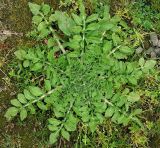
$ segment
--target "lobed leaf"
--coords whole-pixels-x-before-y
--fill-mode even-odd
[[[36,96],[40,96],[44,94],[42,90],[38,87],[34,86],[29,86],[29,89],[32,95],[38,97]]]
[[[69,141],[70,137],[69,131],[68,133],[65,129],[62,129],[61,132],[62,137],[67,140]]]
[[[5,114],[4,116],[8,119],[6,120],[10,120],[17,115],[18,111],[19,110],[15,107],[12,107],[8,108],[8,109]]]
[[[13,99],[12,101],[11,99],[11,104],[16,107],[21,107],[22,105],[17,99]]]
[[[31,11],[34,15],[36,15],[40,13],[41,6],[34,3],[29,2],[28,5],[29,3],[29,7]]]
[[[20,118],[22,122],[27,116],[27,110],[24,108],[23,107],[20,111]]]
[[[59,135],[59,132],[53,132],[55,133],[51,133],[49,139],[50,144],[54,144],[56,142]]]

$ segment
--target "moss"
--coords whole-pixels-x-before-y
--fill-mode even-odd
[[[152,0],[148,1],[151,3],[153,9],[155,9],[159,11],[160,11],[160,1],[158,0]]]

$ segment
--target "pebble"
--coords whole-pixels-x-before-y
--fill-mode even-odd
[[[136,50],[136,54],[138,54],[142,53],[144,49],[142,47],[138,47]]]
[[[155,52],[153,50],[150,55],[151,55],[151,58],[156,58],[157,56]]]
[[[151,32],[153,33],[150,33],[150,39],[152,43],[153,46],[157,46],[158,44],[158,37],[156,33],[155,32]]]
[[[153,51],[155,52],[157,56],[160,56],[160,48],[157,48]]]
[[[159,39],[158,44],[157,46],[160,47],[160,41]]]
[[[150,54],[153,50],[154,52],[154,48],[152,47],[151,47],[146,51],[146,54]]]

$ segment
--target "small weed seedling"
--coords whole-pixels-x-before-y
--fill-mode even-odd
[[[18,63],[19,74],[24,73],[28,75],[26,83],[26,88],[20,93],[18,95],[16,99],[11,100],[12,107],[7,110],[5,116],[9,121],[18,114],[19,114],[22,121],[30,114],[36,114],[37,110],[42,110],[43,112],[50,111],[50,117],[48,120],[48,128],[50,132],[49,143],[54,144],[60,136],[69,141],[71,133],[77,130],[78,123],[83,123],[93,134],[96,130],[97,125],[101,125],[108,117],[112,122],[126,126],[133,122],[142,127],[143,129],[143,125],[138,117],[138,115],[143,111],[139,108],[133,109],[132,106],[141,99],[141,95],[136,86],[139,82],[153,71],[156,64],[154,60],[146,60],[140,57],[139,61],[132,61],[130,57],[134,54],[134,49],[131,42],[126,41],[130,34],[127,35],[122,31],[130,28],[117,16],[110,17],[108,6],[102,6],[100,13],[94,13],[90,15],[86,14],[84,5],[81,0],[79,2],[79,13],[68,14],[61,11],[53,11],[50,6],[45,4],[39,5],[32,3],[28,3],[33,16],[32,20],[34,28],[30,35],[40,41],[47,40],[47,45],[43,44],[36,45],[35,47],[22,49],[17,50],[15,53]]]

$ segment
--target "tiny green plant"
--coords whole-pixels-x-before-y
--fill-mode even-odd
[[[18,94],[16,99],[11,100],[12,107],[7,110],[5,117],[10,120],[19,114],[22,121],[26,119],[29,114],[36,114],[37,110],[40,110],[44,112],[50,111],[50,117],[47,122],[50,133],[49,140],[51,144],[55,144],[60,136],[69,141],[72,132],[76,131],[79,123],[83,123],[93,134],[96,130],[98,125],[100,125],[107,119],[111,119],[111,121],[122,126],[126,126],[133,122],[143,128],[143,125],[138,117],[142,110],[141,108],[133,108],[131,107],[141,99],[141,94],[137,88],[139,81],[152,73],[157,62],[153,60],[145,60],[144,58],[134,61],[130,58],[134,53],[133,41],[128,43],[130,34],[127,37],[123,30],[131,30],[120,17],[115,16],[111,17],[109,13],[109,6],[102,6],[101,13],[94,13],[90,15],[87,15],[82,0],[78,0],[79,12],[70,14],[60,11],[54,11],[50,6],[45,4],[39,5],[32,3],[28,3],[33,16],[32,20],[34,29],[30,34],[33,37],[39,41],[47,40],[47,45],[43,44],[36,45],[35,47],[17,50],[15,54],[19,63],[19,73],[25,71],[31,75],[31,78],[36,77],[35,81],[28,81],[26,88],[22,92]],[[40,79],[41,74],[43,79]]]
[[[157,1],[152,0],[152,2],[148,2],[147,0],[141,0],[137,2],[134,3],[136,4],[131,5],[131,6],[129,13],[132,19],[132,24],[136,26],[134,27],[140,27],[147,31],[155,30],[159,30],[158,26],[159,22],[160,14],[159,16],[159,11],[157,9],[153,8],[151,4],[153,4],[153,7],[156,2],[157,2],[157,7],[159,2]]]

